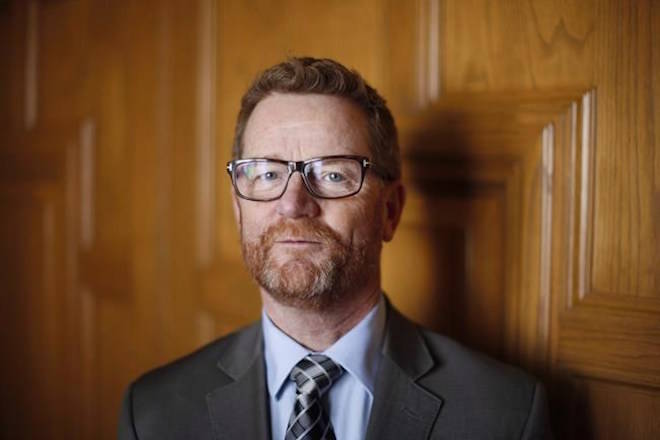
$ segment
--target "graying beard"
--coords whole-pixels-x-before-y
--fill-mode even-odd
[[[259,272],[262,276],[260,282],[273,297],[284,304],[301,308],[318,309],[326,306],[333,302],[338,293],[337,285],[339,281],[341,269],[331,260],[326,260],[319,265],[311,262],[296,261],[287,263],[282,268],[267,268]],[[293,273],[298,270],[302,273]]]

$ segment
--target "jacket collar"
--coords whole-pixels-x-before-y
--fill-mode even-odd
[[[263,337],[260,323],[256,323],[241,332],[234,334],[227,342],[225,350],[220,354],[217,365],[219,369],[231,379],[229,383],[210,392],[207,396],[207,403],[212,424],[215,440],[225,440],[241,438],[252,439],[270,439],[270,429],[268,405],[268,393],[265,381],[265,366],[263,356]]]
[[[367,439],[390,440],[405,438],[428,438],[442,406],[443,400],[421,387],[415,382],[435,367],[436,362],[431,355],[424,340],[416,326],[404,317],[387,301],[387,321],[379,371],[376,381],[374,400],[367,432]],[[245,330],[230,337],[224,350],[220,353],[217,365],[230,379],[229,383],[210,392],[207,396],[207,402],[216,440],[241,438],[260,439],[270,439],[270,426],[261,322],[257,322]]]
[[[428,349],[427,345],[416,326],[400,314],[388,301],[388,313],[385,338],[382,352],[383,356],[377,381],[375,395],[367,433],[367,440],[375,439],[384,440],[407,438],[427,439],[442,407],[443,400],[421,387],[416,381],[430,371],[436,364]]]

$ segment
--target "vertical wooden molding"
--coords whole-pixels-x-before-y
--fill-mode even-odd
[[[435,101],[439,98],[440,92],[440,15],[439,17],[440,9],[439,0],[429,0],[429,10],[428,57],[428,97],[430,101]]]
[[[570,139],[569,152],[568,171],[569,179],[567,191],[568,202],[568,210],[566,231],[566,257],[564,261],[564,267],[566,275],[564,279],[564,285],[565,293],[564,297],[566,308],[572,308],[574,287],[574,260],[576,248],[575,244],[576,196],[578,192],[576,186],[577,152],[578,145],[577,141],[578,133],[578,103],[574,100],[570,105],[569,113],[570,121]]]
[[[39,6],[37,0],[32,0],[28,2],[27,11],[26,40],[25,74],[24,119],[25,129],[28,131],[34,128],[37,124],[38,106],[38,63],[39,41]]]
[[[175,19],[172,10],[172,2],[159,2],[159,9],[155,12],[158,16],[156,50],[156,64],[154,68],[157,81],[154,112],[156,124],[155,147],[157,160],[156,169],[156,233],[158,238],[156,245],[156,271],[157,275],[154,285],[159,293],[160,301],[155,305],[156,315],[162,323],[167,319],[168,307],[173,289],[171,284],[172,256],[172,216],[173,208],[172,204],[173,182],[173,137],[174,133],[173,102],[174,86],[173,23]],[[162,345],[156,349],[163,349]]]
[[[94,239],[94,220],[95,162],[95,138],[96,134],[95,121],[91,118],[87,118],[83,122],[80,128],[80,236],[80,246],[82,250],[89,251],[93,245]]]
[[[79,283],[78,259],[72,256],[76,274],[76,285],[80,296],[76,299],[79,319],[79,341],[81,349],[81,363],[80,376],[82,400],[80,411],[83,438],[93,437],[95,428],[98,424],[96,407],[98,404],[95,397],[98,396],[95,380],[96,368],[95,362],[97,337],[95,329],[96,318],[95,314],[96,304],[94,293],[88,285]],[[82,123],[79,129],[79,148],[78,179],[79,217],[78,245],[80,250],[87,252],[91,250],[94,244],[95,226],[95,180],[96,126],[93,118],[87,117]],[[74,189],[68,196],[74,201],[76,197]]]
[[[63,264],[65,274],[63,300],[66,312],[64,335],[69,341],[76,341],[82,332],[80,307],[79,286],[78,251],[80,247],[78,231],[79,212],[80,166],[78,162],[80,152],[79,141],[69,141],[66,148],[65,177],[64,227],[62,229],[65,235],[61,238],[65,257]],[[82,378],[83,369],[82,360],[82,347],[78,344],[74,345],[79,348],[71,350],[65,364],[70,371],[70,376],[75,383]],[[85,400],[86,396],[78,390],[68,389],[68,397],[72,403],[70,413],[73,417],[82,418],[84,409],[87,403]]]
[[[440,92],[440,0],[420,0],[417,4],[417,59],[417,105],[422,108],[435,101],[439,98]]]
[[[42,291],[46,297],[46,302],[49,306],[54,305],[57,301],[57,295],[56,270],[55,266],[57,263],[54,257],[56,251],[57,241],[56,243],[55,207],[51,200],[44,204],[42,224],[44,241],[43,242],[43,254],[44,258],[43,265],[43,286]],[[49,323],[55,322],[55,320],[48,320]],[[56,331],[57,329],[50,329]]]
[[[521,243],[522,227],[522,220],[519,214],[523,198],[519,196],[523,186],[522,179],[522,168],[519,161],[515,161],[511,166],[511,171],[505,180],[505,198],[506,204],[505,233],[507,249],[505,253],[507,267],[511,269],[505,271],[505,291],[514,293],[505,296],[507,314],[504,344],[508,359],[514,362],[521,362],[523,358],[523,330],[524,325],[521,305],[523,300],[521,292],[522,269],[520,264],[522,249]]]
[[[541,230],[540,249],[539,290],[538,315],[537,328],[539,345],[538,360],[544,362],[547,351],[547,342],[549,338],[551,287],[551,277],[553,212],[552,208],[553,200],[554,159],[555,141],[555,128],[553,124],[545,126],[542,133],[541,176]]]
[[[95,297],[87,287],[80,288],[80,341],[82,354],[81,383],[82,398],[81,419],[81,429],[83,434],[83,438],[94,438],[97,434],[95,429],[98,425],[96,406],[98,405],[98,391],[95,382],[95,374],[96,370],[95,359],[95,349],[97,342],[97,335],[95,329],[96,315],[95,311],[96,307]]]
[[[197,259],[200,267],[208,267],[213,259],[215,212],[215,190],[216,174],[215,159],[216,109],[216,37],[216,0],[201,0],[199,14],[198,68],[197,89],[197,200]]]
[[[593,186],[595,134],[596,108],[596,97],[595,90],[591,90],[582,96],[582,129],[581,152],[580,195],[579,245],[578,262],[578,294],[580,300],[584,299],[590,287],[591,267],[591,253],[593,226]]]
[[[416,28],[417,34],[416,55],[417,65],[417,104],[419,108],[424,107],[426,96],[425,86],[426,82],[425,73],[425,57],[426,53],[425,46],[426,40],[424,37],[426,33],[425,28],[426,21],[424,20],[425,12],[426,0],[419,0],[417,3],[417,24]]]
[[[78,146],[75,142],[71,142],[67,147],[66,164],[65,199],[65,232],[66,236],[64,242],[66,257],[65,268],[66,278],[65,282],[67,310],[76,310],[77,306],[78,261],[77,256],[77,251],[81,247],[78,241],[80,236],[77,233],[79,217],[75,214],[79,211],[79,199],[80,177],[79,173],[81,170],[78,164],[78,157],[79,150]]]

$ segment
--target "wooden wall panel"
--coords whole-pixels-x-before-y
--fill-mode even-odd
[[[594,282],[598,291],[643,296],[654,296],[657,288],[657,224],[652,221],[652,207],[656,206],[657,140],[653,127],[657,117],[648,105],[659,97],[657,68],[652,54],[654,30],[658,25],[657,5],[648,1],[566,2],[560,4],[549,1],[515,2],[494,6],[485,2],[466,7],[463,2],[446,1],[443,6],[447,26],[442,65],[452,65],[445,74],[447,91],[514,89],[527,90],[597,85],[599,95],[596,136],[599,140],[596,179],[604,184],[595,188],[595,203],[604,213],[595,218]],[[634,175],[644,176],[637,182],[628,179]],[[469,28],[477,32],[463,32]]]
[[[242,265],[224,165],[229,156],[239,98],[257,71],[289,55],[332,56],[362,72],[388,99],[399,123],[409,200],[397,239],[385,246],[383,284],[393,302],[415,319],[497,357],[527,366],[549,381],[557,438],[648,438],[657,432],[658,351],[660,234],[660,157],[658,153],[660,45],[652,44],[660,26],[660,9],[653,0],[551,1],[362,0],[354,2],[179,0],[131,2],[14,0],[0,3],[0,55],[9,62],[0,66],[0,160],[1,254],[11,287],[2,291],[2,317],[10,329],[3,336],[3,359],[23,360],[28,365],[22,370],[3,363],[11,373],[46,390],[42,413],[29,411],[17,385],[6,384],[17,402],[2,422],[2,434],[16,437],[17,426],[39,423],[45,431],[25,431],[26,437],[75,438],[113,438],[121,391],[135,375],[184,353],[258,316],[260,305],[256,289]],[[21,345],[11,334],[24,334]]]
[[[59,366],[47,346],[45,338],[54,317],[45,322],[40,322],[52,300],[52,286],[46,287],[53,270],[52,263],[54,253],[52,232],[48,233],[47,229],[52,228],[52,207],[48,206],[48,196],[31,195],[27,189],[10,194],[5,187],[2,197],[2,210],[13,212],[13,217],[4,217],[2,231],[3,255],[11,255],[13,258],[3,258],[3,266],[7,268],[9,275],[4,281],[7,285],[3,290],[3,302],[10,315],[7,325],[18,331],[3,335],[3,346],[9,348],[14,355],[3,368],[3,377],[16,379],[8,384],[6,390],[7,402],[15,402],[15,405],[3,404],[3,437],[19,436],[25,430],[36,435],[35,426],[43,426],[46,432],[55,433],[54,413],[30,413],[30,419],[22,418],[21,413],[29,408],[31,402],[44,399],[48,402],[56,396],[52,383],[47,382],[46,377],[40,373],[41,368],[59,370]],[[30,261],[39,262],[40,271],[26,271],[25,266],[38,266]],[[43,390],[44,397],[39,396],[39,390]]]
[[[599,24],[608,31],[601,34],[596,49],[597,57],[594,64],[595,80],[600,88],[598,105],[597,128],[598,149],[594,172],[597,183],[594,188],[594,228],[592,280],[594,290],[604,293],[659,298],[658,267],[660,224],[652,208],[657,205],[658,181],[657,157],[660,146],[657,141],[657,115],[653,104],[660,96],[659,62],[652,54],[653,45],[657,46],[657,33],[660,26],[657,2],[605,2],[597,9]]]
[[[581,417],[571,428],[574,433],[573,438],[593,438],[607,440],[626,438],[648,439],[655,438],[660,430],[660,424],[657,418],[652,416],[660,411],[660,400],[657,393],[644,389],[627,387],[617,383],[588,380],[579,382],[578,387],[585,397],[578,405],[577,410]]]
[[[387,244],[383,260],[383,283],[390,297],[402,311],[430,328],[441,331],[492,355],[503,356],[505,328],[502,297],[505,285],[504,278],[505,248],[502,234],[493,234],[494,230],[503,232],[505,224],[505,202],[503,186],[455,189],[461,183],[424,181],[418,184],[427,188],[409,194],[408,206],[418,209],[410,209],[404,218],[396,240]],[[493,261],[490,265],[477,264],[482,260]],[[429,188],[435,188],[436,194],[428,193]]]
[[[599,23],[595,11],[607,2],[589,1],[569,1],[560,3],[551,0],[527,1],[513,1],[496,3],[480,0],[465,1],[447,0],[442,2],[444,19],[442,65],[446,66],[444,84],[447,91],[475,91],[552,89],[569,87],[586,88],[593,84],[595,32]]]
[[[33,148],[29,154],[23,150],[28,144],[19,141],[13,145],[19,151],[0,153],[0,209],[3,214],[0,224],[0,263],[3,268],[3,285],[0,298],[3,304],[2,369],[2,386],[4,394],[0,424],[0,438],[39,438],[45,436],[54,438],[75,437],[75,421],[79,416],[79,395],[80,350],[77,341],[79,333],[76,311],[70,293],[73,288],[70,274],[74,268],[71,243],[73,230],[67,221],[73,210],[71,206],[75,160],[74,150],[69,138],[65,140],[54,133],[49,133],[50,141],[62,150],[30,141]],[[34,412],[35,404],[47,410]]]
[[[444,92],[527,90],[593,89],[560,119],[551,118],[556,141],[551,207],[550,314],[546,328],[550,335],[543,350],[523,350],[520,362],[547,372],[559,409],[572,395],[561,391],[563,382],[572,375],[589,378],[589,383],[617,382],[616,387],[576,388],[572,390],[607,423],[582,419],[589,415],[558,411],[556,426],[561,438],[610,438],[605,429],[617,432],[611,437],[644,438],[656,428],[642,421],[650,416],[658,385],[658,283],[658,167],[657,116],[653,110],[658,98],[658,65],[651,42],[660,25],[658,7],[653,1],[612,1],[596,2],[512,2],[496,6],[481,2],[443,2],[446,31],[443,35]],[[540,330],[518,333],[529,347],[543,347],[543,319],[528,312],[523,319]],[[615,409],[593,399],[626,401],[647,416],[632,415],[629,410],[614,414]],[[525,250],[533,250],[536,240],[522,242]],[[591,427],[577,434],[570,429],[575,426]],[[539,233],[530,235],[544,238],[542,215]],[[541,291],[546,284],[540,271]],[[641,399],[638,394],[650,396],[650,400]]]
[[[34,22],[35,29],[33,37],[28,27],[28,70],[32,62],[36,71],[33,79],[27,71],[28,92],[34,94],[36,117],[39,124],[50,126],[70,123],[72,117],[80,117],[82,113],[86,88],[84,70],[86,66],[85,52],[87,41],[88,11],[85,3],[69,1],[57,2],[42,2],[32,0],[28,2],[28,23]],[[30,39],[34,39],[34,54],[30,52]],[[50,87],[46,84],[57,84],[57,87]],[[37,58],[30,62],[29,56]],[[36,88],[34,92],[30,92],[30,88]],[[32,19],[29,14],[35,14]]]
[[[66,255],[52,256],[51,248],[35,249],[30,260],[20,259],[25,274],[38,269],[40,259],[56,260],[55,277],[62,277],[69,284],[52,286],[49,279],[43,283],[57,307],[37,321],[8,321],[14,327],[6,333],[19,335],[29,330],[36,336],[46,336],[46,350],[40,363],[35,350],[25,355],[10,343],[3,351],[3,359],[16,356],[28,365],[16,379],[19,384],[32,379],[45,386],[39,414],[24,405],[34,393],[17,400],[15,425],[35,424],[32,430],[12,431],[12,438],[114,438],[120,397],[129,380],[149,368],[193,349],[199,344],[195,316],[205,312],[198,307],[196,268],[193,250],[194,222],[194,157],[188,153],[194,148],[194,65],[197,57],[196,16],[184,2],[126,4],[88,1],[40,2],[12,2],[2,19],[12,24],[2,51],[14,50],[22,56],[13,59],[8,74],[20,99],[3,100],[3,112],[22,115],[3,137],[2,150],[19,150],[26,158],[34,185],[45,180],[62,200],[55,210],[55,229],[47,237],[64,240]],[[3,218],[19,219],[27,202],[35,219],[18,230],[11,221],[4,232],[15,233],[18,248],[23,237],[41,237],[39,205],[28,190],[16,194],[15,203],[3,203]],[[44,294],[35,289],[27,297],[24,310],[3,309],[3,313],[41,313]],[[3,156],[1,179],[27,179]],[[67,159],[66,174],[50,156],[38,153],[45,148],[56,157],[74,157],[75,165]],[[5,292],[16,296],[19,286],[11,285]],[[34,106],[34,117],[25,109]],[[1,257],[9,259],[9,249]]]
[[[553,207],[573,202],[566,188],[572,181],[563,182],[554,176],[554,168],[570,167],[574,136],[579,127],[571,116],[579,107],[579,93],[493,94],[486,95],[466,94],[445,96],[423,116],[403,126],[403,139],[406,146],[407,178],[413,201],[404,214],[401,224],[433,237],[433,229],[450,221],[457,233],[458,241],[436,240],[430,253],[416,256],[414,247],[405,255],[406,248],[390,253],[396,242],[385,250],[385,283],[393,298],[407,313],[429,326],[441,329],[472,346],[504,359],[532,367],[541,366],[549,354],[550,344],[552,233],[556,228]],[[438,286],[431,280],[432,294],[422,284],[417,292],[411,292],[404,275],[396,268],[398,259],[436,262],[433,273],[436,279],[457,278],[452,284]],[[448,320],[462,324],[452,327],[447,325]],[[437,257],[450,254],[454,259]]]
[[[5,129],[17,130],[24,127],[25,122],[24,117],[25,87],[24,88],[25,74],[26,40],[24,36],[26,31],[27,11],[26,4],[19,5],[14,3],[9,3],[0,8],[0,43],[2,59],[5,60],[0,67],[1,83],[6,85],[0,89],[1,116],[0,123]],[[8,87],[9,83],[16,87]],[[2,147],[9,147],[3,143]]]

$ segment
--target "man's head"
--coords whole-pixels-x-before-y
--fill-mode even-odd
[[[382,98],[356,74],[331,60],[292,59],[267,70],[253,84],[243,99],[237,124],[234,156],[244,161],[232,163],[232,176],[234,180],[234,207],[241,234],[243,256],[249,269],[264,291],[279,303],[303,309],[321,310],[368,289],[379,289],[381,243],[392,238],[400,216],[404,195],[400,180],[400,162],[394,122]],[[273,161],[245,161],[252,158],[267,158]],[[376,150],[382,152],[378,160]]]
[[[345,98],[360,109],[366,118],[368,133],[368,141],[372,160],[385,169],[390,179],[399,179],[401,175],[401,163],[397,132],[393,117],[384,100],[362,77],[358,72],[350,70],[333,60],[304,57],[302,58],[293,58],[267,69],[258,76],[243,97],[235,129],[233,155],[235,159],[243,157],[244,141],[244,134],[247,123],[256,106],[267,96],[274,93],[291,94],[318,94]]]

